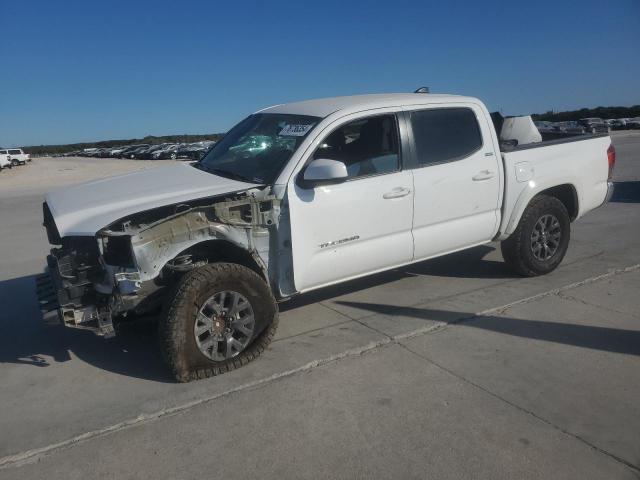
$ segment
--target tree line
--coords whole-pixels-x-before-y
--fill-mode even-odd
[[[58,154],[90,148],[105,148],[137,144],[182,143],[190,143],[207,140],[217,141],[225,134],[219,133],[196,135],[192,134],[159,136],[147,136],[139,139],[111,140],[58,145],[43,145],[22,147],[25,152],[33,155]],[[573,121],[589,117],[597,117],[605,119],[620,118],[631,118],[640,117],[640,104],[629,107],[609,107],[583,108],[578,110],[557,112],[549,111],[539,114],[532,114],[533,120],[552,121]]]
[[[583,108],[578,110],[558,112],[550,111],[540,114],[533,114],[532,117],[534,120],[549,121],[575,121],[584,118],[595,117],[604,119],[631,118],[640,117],[640,105],[628,107],[609,107]]]

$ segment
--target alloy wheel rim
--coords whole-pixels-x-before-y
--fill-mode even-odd
[[[559,248],[562,235],[560,222],[553,214],[545,214],[539,218],[535,225],[531,234],[531,248],[533,255],[537,260],[546,261],[555,255]]]
[[[255,317],[251,303],[240,293],[233,291],[222,291],[216,293],[206,300],[199,310],[194,323],[194,334],[197,346],[203,355],[214,361],[223,361],[239,355],[248,345],[253,335],[255,328]]]

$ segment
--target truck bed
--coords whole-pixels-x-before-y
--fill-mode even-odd
[[[608,188],[608,169],[607,150],[611,144],[611,139],[606,133],[596,135],[581,135],[524,145],[501,151],[505,175],[505,186],[502,218],[500,227],[501,239],[506,238],[515,228],[523,210],[534,195],[549,188],[566,185],[571,187],[578,208],[572,220],[580,217],[589,211],[601,205],[606,199]]]
[[[501,142],[500,147],[501,152],[511,152],[545,147],[549,146],[582,141],[603,137],[608,137],[609,135],[605,133],[599,134],[567,134],[560,137],[556,134],[542,134],[543,140],[542,142],[518,145],[516,146],[510,146],[506,145]]]

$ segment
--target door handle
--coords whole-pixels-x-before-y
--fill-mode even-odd
[[[477,174],[472,177],[473,181],[481,181],[490,179],[494,177],[495,176],[495,172],[488,170],[484,170],[477,173]]]
[[[383,198],[386,199],[391,199],[403,197],[409,194],[411,191],[409,188],[397,187],[392,190],[391,191],[384,194],[383,193]]]

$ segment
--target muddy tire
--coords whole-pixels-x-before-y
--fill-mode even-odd
[[[174,288],[159,327],[159,337],[164,358],[177,381],[183,382],[215,376],[238,368],[257,358],[267,347],[272,340],[278,325],[278,311],[277,304],[265,280],[251,269],[237,264],[215,263],[198,268],[185,275]]]
[[[501,243],[501,249],[504,260],[514,272],[520,275],[529,277],[547,274],[556,269],[563,259],[568,248],[570,237],[570,219],[566,208],[563,203],[556,198],[545,195],[538,195],[532,200],[525,210],[516,229],[511,236]]]

